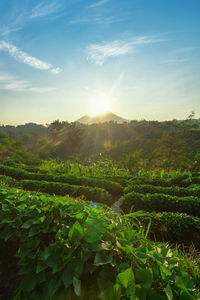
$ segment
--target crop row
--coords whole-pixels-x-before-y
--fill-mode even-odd
[[[108,180],[97,178],[74,177],[72,176],[60,175],[36,173],[29,172],[21,169],[3,165],[0,165],[0,174],[12,177],[16,179],[18,179],[39,180],[52,182],[56,182],[65,183],[73,185],[88,186],[103,188],[113,195],[118,195],[122,194],[123,191],[121,186],[119,183]]]
[[[71,197],[82,197],[92,201],[100,202],[109,205],[113,204],[112,203],[112,198],[110,194],[105,190],[101,188],[97,188],[93,187],[85,186],[72,185],[64,183],[52,182],[32,180],[17,180],[12,178],[12,177],[1,175],[0,178],[1,179],[9,185],[12,186],[22,188],[26,190],[32,191],[36,191],[50,194],[63,196],[68,195]]]
[[[141,211],[137,211],[139,212],[133,213],[128,215],[128,218],[135,220],[136,218],[140,223],[141,225],[147,228],[150,221],[150,229],[148,235],[150,238],[156,241],[161,241],[170,242],[174,244],[182,244],[185,246],[190,246],[194,244],[198,250],[200,247],[200,218],[185,214],[181,213],[165,212],[157,213],[153,213]]]
[[[129,176],[117,176],[104,175],[100,176],[92,176],[92,178],[94,178],[99,181],[103,176],[103,179],[109,182],[116,182],[120,184],[122,186],[126,186],[131,178],[133,177]],[[49,173],[47,169],[44,169],[40,167],[33,165],[16,164],[12,164],[11,167],[13,167],[19,169],[19,168],[29,172],[36,173],[48,174]],[[64,173],[65,175],[66,176],[67,174],[63,172],[63,173],[59,172],[60,173],[51,171],[50,174],[59,175],[63,174]],[[75,177],[75,175],[72,176]],[[77,176],[80,177],[80,176],[81,175]]]
[[[164,194],[181,197],[188,196],[193,196],[200,197],[200,186],[190,187],[187,188],[175,186],[167,187],[160,186],[146,185],[143,184],[135,185],[132,184],[125,188],[124,191],[126,193],[134,192],[146,194],[144,193],[150,193],[152,194],[157,193]]]
[[[173,186],[187,187],[193,184],[200,184],[200,177],[187,177],[183,175],[173,179],[167,179],[169,180],[158,178],[160,177],[155,178],[143,177],[133,177],[131,180],[131,184],[144,184],[151,185],[168,187]]]
[[[170,297],[175,300],[182,299],[198,299],[199,294],[198,289],[199,280],[198,273],[193,270],[192,277],[180,256],[174,255],[167,245],[147,241],[132,219],[131,224],[119,217],[110,210],[105,210],[101,207],[92,208],[91,203],[67,198],[31,194],[18,189],[0,186],[0,202],[1,206],[0,217],[0,231],[1,253],[2,279],[4,283],[9,282],[11,274],[17,285],[13,292],[18,295],[14,299],[46,300],[53,299],[107,299],[111,300],[130,299],[152,299],[163,300]],[[8,273],[10,262],[17,258],[16,267]],[[1,290],[5,300],[10,292],[10,288]]]
[[[191,196],[185,197],[181,197],[173,196],[162,194],[154,193],[156,194],[144,194],[133,192],[124,195],[121,199],[121,207],[124,212],[128,213],[132,210],[135,211],[142,210],[150,212],[154,211],[156,212],[160,212],[164,211],[169,212],[175,212],[186,213],[195,216],[200,217],[200,199],[196,197]]]

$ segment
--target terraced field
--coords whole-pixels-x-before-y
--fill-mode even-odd
[[[1,207],[0,238],[2,246],[1,251],[1,272],[2,278],[0,290],[0,299],[46,299],[64,299],[103,299],[107,300],[128,299],[136,300],[161,299],[200,299],[200,271],[199,267],[200,233],[200,188],[199,174],[181,174],[173,178],[169,178],[142,176],[129,177],[123,176],[84,176],[45,171],[35,166],[12,166],[0,165],[0,195]],[[120,199],[121,213],[116,213],[110,208]],[[183,249],[193,252],[191,257],[175,248],[176,244]]]

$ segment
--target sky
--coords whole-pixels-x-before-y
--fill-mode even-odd
[[[15,125],[31,122],[42,124],[49,124],[55,120],[72,122],[84,115],[98,112],[99,102],[104,103],[112,112],[130,120],[160,120],[185,119],[194,109],[196,118],[200,118],[200,0],[65,0],[47,0],[43,1],[33,0],[0,0],[0,125],[5,124]]]

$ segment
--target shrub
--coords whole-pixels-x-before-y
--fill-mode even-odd
[[[187,196],[195,196],[200,197],[200,186],[190,187],[187,188],[175,186],[167,187],[158,186],[148,185],[144,185],[140,184],[142,185],[129,185],[129,186],[125,188],[124,192],[127,193],[133,192],[144,193],[152,193],[150,194],[158,193],[167,194],[169,195],[182,197]]]
[[[109,300],[130,299],[150,299],[163,300],[170,295],[174,300],[183,299],[197,299],[199,295],[198,289],[199,279],[198,274],[190,274],[180,256],[174,255],[167,245],[160,243],[152,243],[145,238],[140,228],[115,214],[110,210],[106,210],[101,207],[92,208],[91,203],[65,198],[26,193],[19,190],[0,187],[0,201],[2,208],[0,212],[0,237],[2,249],[6,249],[7,243],[14,243],[15,246],[10,253],[2,252],[1,262],[10,261],[16,255],[19,272],[15,269],[15,281],[17,286],[15,299],[25,300],[74,299],[105,299]],[[6,270],[2,268],[2,274],[8,281]],[[6,295],[10,293],[10,289],[1,291]]]
[[[144,195],[136,192],[133,192],[128,194],[121,198],[121,207],[124,212],[129,213],[132,208],[134,212],[135,211],[142,210],[152,212],[152,211],[159,212],[165,211],[168,212],[180,212],[189,214],[195,216],[200,217],[200,199],[192,196],[184,197],[179,197],[162,194],[148,194]]]
[[[114,195],[118,195],[122,194],[123,190],[120,184],[116,182],[108,181],[110,180],[105,180],[98,178],[91,178],[77,177],[61,175],[46,174],[36,173],[27,172],[26,170],[22,170],[18,168],[15,168],[7,166],[0,166],[0,174],[1,174],[13,177],[17,179],[21,179],[38,180],[54,182],[60,182],[75,185],[92,186],[106,189],[107,191]]]
[[[151,213],[142,211],[144,212],[138,212],[128,215],[128,217],[133,218],[134,223],[136,218],[143,226],[147,227],[150,221],[151,226],[150,227],[149,235],[148,236],[152,239],[156,241],[164,241],[174,243],[182,244],[186,246],[191,246],[192,243],[198,248],[200,248],[200,219],[187,214],[179,213],[166,212],[158,213]]]
[[[60,183],[43,181],[29,180],[20,180],[18,181],[10,177],[1,175],[1,177],[4,183],[8,184],[10,186],[20,187],[26,190],[32,191],[36,191],[50,194],[55,195],[59,195],[63,196],[68,195],[72,197],[76,197],[85,198],[88,200],[95,201],[107,204],[107,205],[111,205],[113,201],[111,195],[106,191],[104,189],[84,186],[72,185]]]

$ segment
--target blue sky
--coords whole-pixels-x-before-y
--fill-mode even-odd
[[[49,123],[57,119],[73,121],[85,114],[90,114],[93,106],[101,99],[101,94],[108,101],[113,112],[128,119],[145,119],[149,120],[184,119],[194,109],[196,113],[196,117],[200,117],[200,4],[199,0],[77,0],[42,1],[16,0],[0,0],[0,124],[21,124],[29,122]]]

